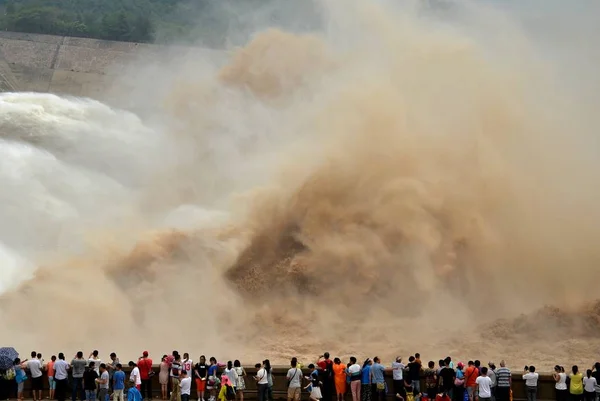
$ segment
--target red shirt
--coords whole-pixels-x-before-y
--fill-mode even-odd
[[[321,359],[323,360],[319,361],[317,365],[323,370],[325,370],[327,367],[327,365],[332,363],[331,359]]]
[[[150,379],[149,374],[152,369],[152,359],[148,358],[143,358],[138,361],[138,366],[140,373],[140,377],[142,380],[146,380]]]
[[[476,380],[478,376],[478,372],[477,368],[473,365],[474,366],[469,366],[466,370],[464,374],[465,378],[465,386],[468,387],[475,387],[476,385]]]

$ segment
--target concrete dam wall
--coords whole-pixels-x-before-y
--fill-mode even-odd
[[[47,92],[95,98],[101,98],[101,94],[133,61],[146,61],[150,63],[159,59],[167,50],[166,46],[138,43],[109,41],[92,39],[10,32],[0,32],[0,91],[24,91]],[[200,48],[170,46],[168,51],[182,53],[203,51],[210,52],[214,51]]]

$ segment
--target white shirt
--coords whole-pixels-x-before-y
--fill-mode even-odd
[[[268,379],[266,370],[264,368],[260,368],[255,376],[259,379],[258,384],[268,384]]]
[[[566,373],[562,373],[562,372],[557,375],[559,375],[559,379],[556,383],[555,385],[555,389],[560,390],[567,390],[566,377]]]
[[[192,371],[193,365],[192,361],[189,359],[185,360],[183,360],[182,365],[182,369],[186,371],[189,377],[191,378]]]
[[[286,376],[289,381],[289,388],[300,388],[302,383],[302,373],[301,369],[295,368],[290,368],[288,371]]]
[[[476,383],[479,387],[479,397],[482,398],[491,398],[491,391],[492,381],[489,377],[485,376],[480,376],[476,378]]]
[[[32,378],[37,378],[42,376],[42,370],[41,362],[36,358],[37,359],[32,359],[26,362],[26,365],[30,372]]]
[[[358,373],[362,370],[361,369],[360,365],[356,364],[352,364],[348,369],[348,370],[351,375],[354,374]]]
[[[236,385],[237,383],[237,374],[234,368],[230,369],[225,368],[224,373],[229,379],[232,386]]]
[[[525,381],[526,386],[533,387],[537,387],[538,380],[539,376],[540,375],[536,372],[532,373],[530,372],[523,375],[523,378]]]
[[[94,369],[99,376],[100,374],[99,369],[100,365],[102,362],[100,358],[94,359],[93,357],[88,359],[88,366],[90,361],[95,363],[94,368]]]
[[[59,359],[55,362],[54,367],[55,373],[54,378],[57,380],[62,380],[67,379],[68,375],[67,371],[68,367],[69,366],[67,362],[61,359]]]
[[[403,371],[405,367],[404,363],[398,362],[394,362],[392,363],[393,373],[393,380],[399,381],[403,380]]]
[[[191,377],[187,376],[189,377],[182,378],[180,382],[181,392],[182,395],[190,395],[191,391]]]
[[[135,382],[136,385],[141,385],[141,379],[139,369],[136,365],[132,370],[130,376],[130,381]]]
[[[595,387],[597,383],[597,381],[595,377],[589,377],[591,378],[585,377],[584,376],[583,382],[584,386],[584,390],[587,392],[595,392]]]

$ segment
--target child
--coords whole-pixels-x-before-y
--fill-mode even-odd
[[[235,400],[236,395],[232,384],[229,378],[226,374],[223,374],[221,378],[221,388],[218,397],[218,401],[230,401]]]
[[[315,401],[320,401],[322,397],[321,388],[320,390],[321,383],[318,376],[318,372],[314,364],[310,364],[307,368],[312,369],[311,375],[304,378],[310,382],[305,388],[310,394],[310,400]]]

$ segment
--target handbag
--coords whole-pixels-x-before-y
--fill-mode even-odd
[[[454,383],[454,384],[456,387],[460,387],[464,385],[464,379],[460,378],[455,378]]]

